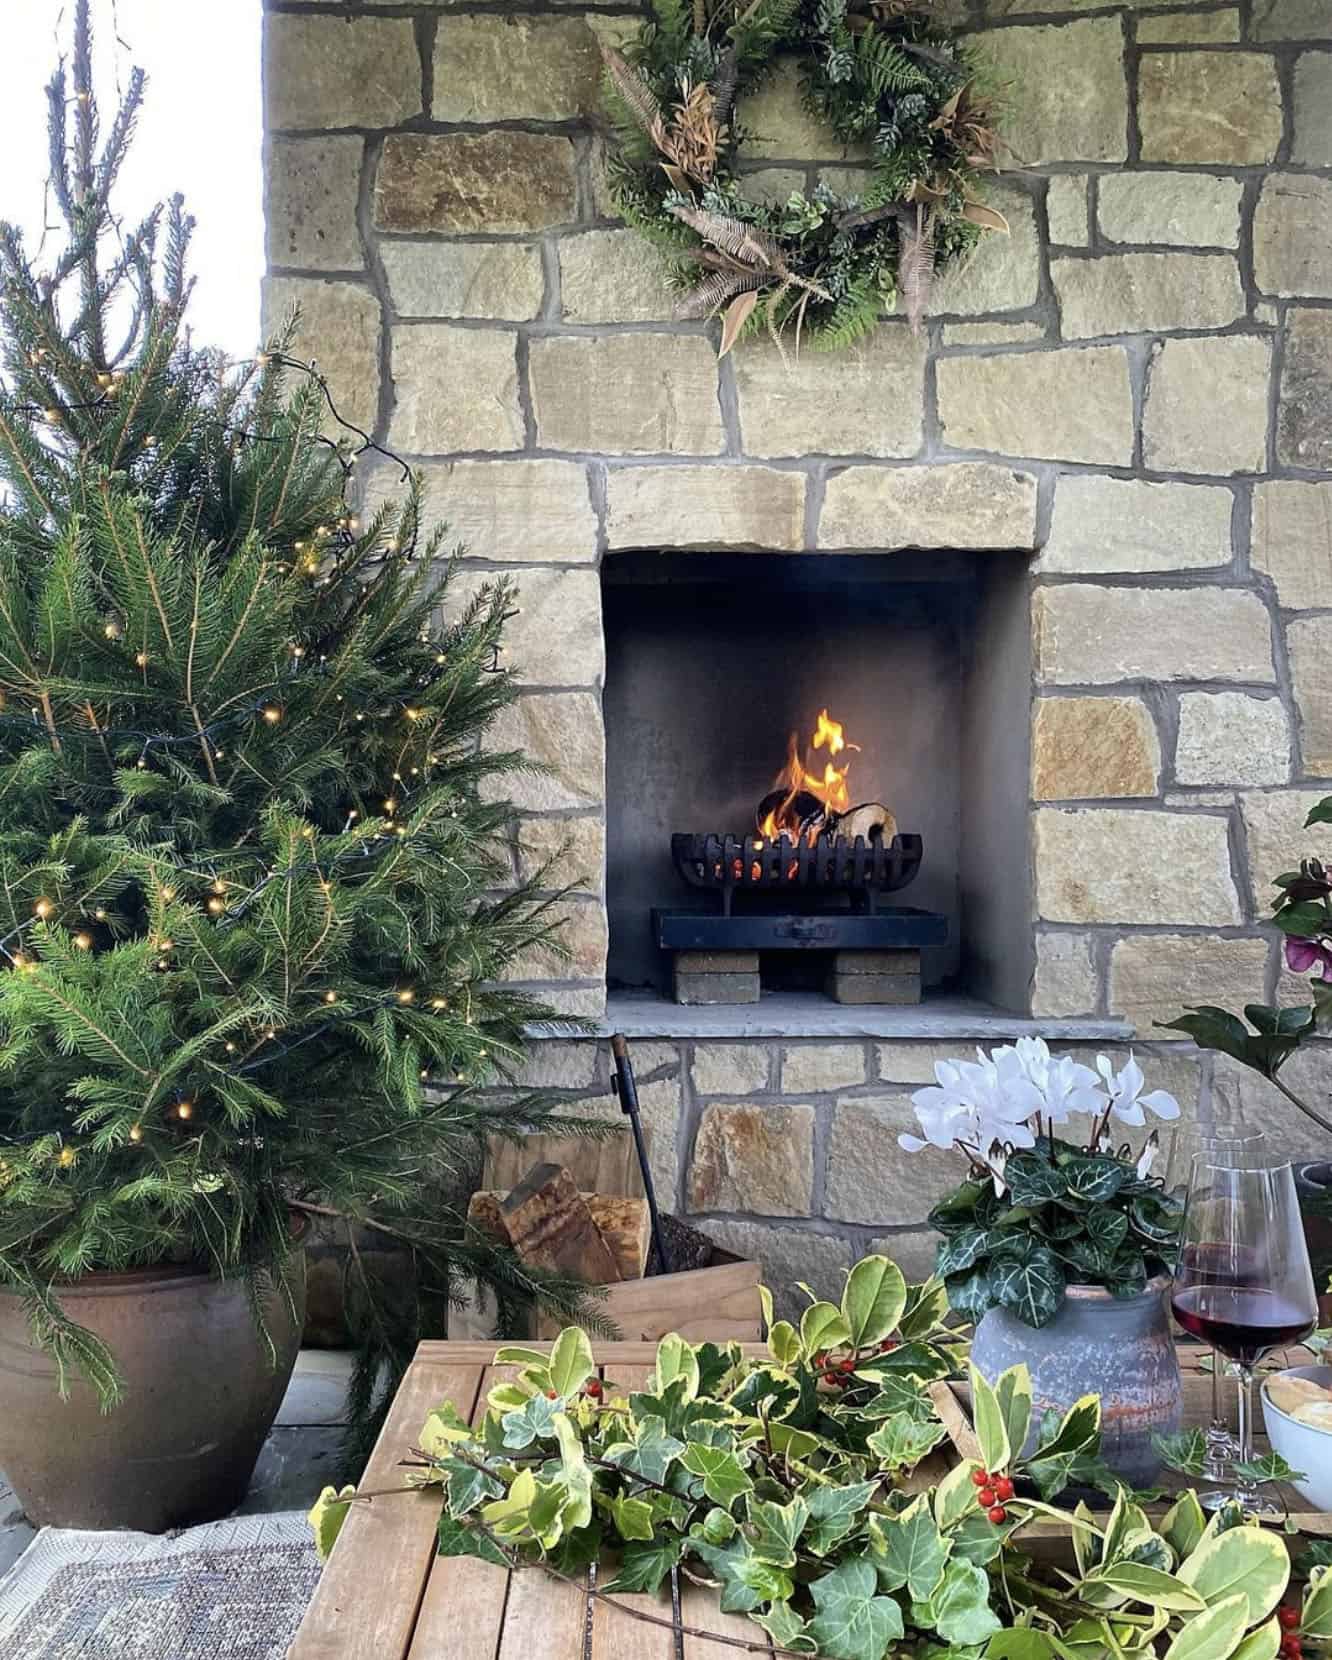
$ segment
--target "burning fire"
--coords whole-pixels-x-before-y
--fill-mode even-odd
[[[799,841],[803,835],[812,845],[825,827],[826,820],[847,811],[851,804],[847,780],[851,755],[861,747],[846,740],[842,724],[830,718],[826,707],[818,713],[816,728],[809,739],[811,751],[827,751],[821,774],[802,763],[797,733],[790,734],[788,762],[775,779],[772,794],[782,791],[782,799],[763,816],[758,827],[762,836],[772,840],[784,834],[792,841]],[[816,804],[823,809],[811,823],[811,805]],[[839,766],[836,758],[845,754],[847,759]]]

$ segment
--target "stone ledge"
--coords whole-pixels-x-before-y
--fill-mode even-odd
[[[648,994],[611,993],[605,1019],[583,1035],[604,1037],[619,1032],[630,1038],[764,1039],[769,1038],[863,1038],[998,1042],[1028,1035],[1042,1035],[1048,1040],[1127,1040],[1133,1029],[1118,1018],[1031,1019],[967,997],[928,997],[923,1004],[909,1007],[842,1006],[814,994],[765,993],[758,1005],[683,1007]],[[570,1029],[558,1023],[537,1023],[527,1030],[532,1039],[569,1038]]]

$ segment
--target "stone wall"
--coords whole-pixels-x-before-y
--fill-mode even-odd
[[[838,550],[955,547],[1032,551],[1032,1015],[1124,1015],[1141,1034],[1188,1002],[1299,996],[1263,923],[1269,879],[1305,849],[1304,814],[1332,785],[1332,20],[1327,1],[944,0],[1012,86],[1014,169],[991,190],[1013,227],[938,287],[920,337],[894,318],[854,352],[783,365],[766,342],[747,343],[719,365],[715,324],[677,324],[652,251],[611,217],[595,126],[597,42],[633,28],[633,7],[548,0],[499,7],[418,0],[269,0],[266,34],[270,321],[301,306],[300,350],[320,358],[348,415],[424,467],[435,504],[471,546],[466,583],[510,571],[523,593],[509,648],[529,687],[494,741],[521,745],[553,769],[520,785],[519,869],[572,838],[571,868],[589,876],[573,911],[571,965],[528,964],[531,981],[569,1012],[601,1014],[605,952],[599,562],[608,551],[647,546]],[[888,1141],[874,1167],[882,1196],[862,1215],[834,1175],[839,1140],[901,1117],[907,1075],[866,1043],[830,1048],[817,1090],[800,1072],[812,1050],[762,1047],[727,1075],[687,1044],[648,1084],[670,1118],[669,1154],[720,1234],[761,1227],[770,1247],[842,1257],[921,1209]],[[845,169],[781,75],[741,113],[755,133],[756,187],[782,192]],[[1210,1089],[1217,1110],[1266,1116],[1264,1088],[1219,1069]]]
[[[836,1291],[843,1271],[871,1249],[891,1254],[910,1277],[924,1278],[932,1269],[937,1238],[925,1224],[930,1207],[961,1177],[956,1158],[938,1151],[906,1155],[896,1143],[900,1131],[915,1128],[911,1091],[934,1081],[933,1063],[968,1047],[920,1041],[773,1041],[640,1041],[631,1044],[644,1123],[649,1133],[654,1180],[662,1206],[697,1224],[729,1250],[762,1261],[782,1312],[804,1306],[795,1282],[803,1279],[825,1294]],[[610,1093],[608,1047],[604,1042],[558,1040],[540,1045],[527,1080],[556,1090],[579,1110],[620,1120],[619,1106]],[[1152,1085],[1176,1093],[1190,1131],[1201,1100],[1205,1111],[1209,1061],[1164,1045],[1139,1055]],[[1211,1087],[1224,1090],[1226,1115],[1268,1122],[1267,1086],[1227,1075]],[[1125,1046],[1074,1044],[1060,1046],[1089,1064],[1098,1046],[1122,1064]],[[1293,1126],[1292,1150],[1316,1151],[1312,1139]],[[1163,1167],[1171,1152],[1174,1132],[1164,1128]]]

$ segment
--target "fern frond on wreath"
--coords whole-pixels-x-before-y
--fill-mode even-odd
[[[757,288],[762,280],[757,274],[725,270],[713,270],[693,287],[674,307],[674,316],[679,320],[697,320],[709,317],[737,294]]]

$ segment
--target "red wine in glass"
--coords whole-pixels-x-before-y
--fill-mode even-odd
[[[1310,1334],[1314,1325],[1303,1308],[1272,1291],[1238,1285],[1200,1284],[1178,1289],[1171,1304],[1175,1318],[1184,1329],[1242,1366],[1253,1367],[1269,1350],[1297,1342]]]
[[[1238,1428],[1240,1466],[1253,1458],[1254,1365],[1269,1350],[1303,1339],[1316,1324],[1317,1302],[1291,1167],[1259,1146],[1251,1149],[1237,1145],[1219,1146],[1199,1155],[1192,1164],[1171,1298],[1173,1313],[1182,1327],[1237,1364],[1240,1378]],[[1251,1511],[1268,1508],[1263,1496],[1244,1485],[1234,1494],[1204,1493],[1202,1502],[1218,1504],[1232,1498]]]

